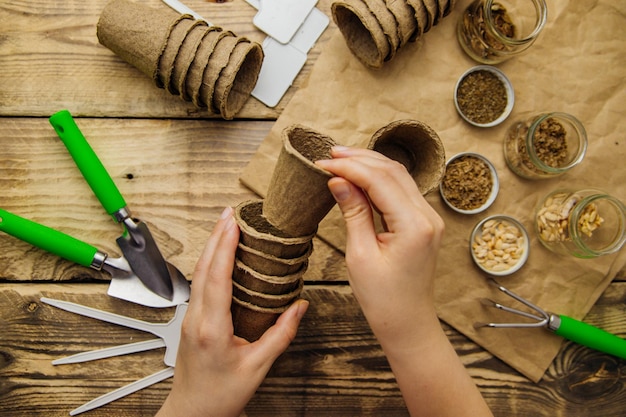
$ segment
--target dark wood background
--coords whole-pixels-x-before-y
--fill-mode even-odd
[[[166,257],[189,277],[200,251],[222,208],[256,196],[238,182],[238,177],[293,94],[305,79],[334,26],[329,29],[309,55],[308,63],[283,100],[272,110],[251,97],[235,121],[222,121],[153,86],[147,78],[98,44],[94,27],[106,0],[32,1],[5,0],[0,3],[0,119],[3,133],[0,142],[0,207],[64,231],[115,254],[118,229],[104,213],[46,120],[57,110],[68,108],[115,180],[132,209],[148,223]],[[151,335],[66,313],[39,302],[41,296],[64,299],[150,321],[168,321],[173,309],[154,310],[106,297],[107,276],[66,262],[3,234],[0,238],[0,416],[63,416],[86,401],[164,368],[163,349],[77,365],[52,366],[51,360],[74,353],[148,339]],[[348,286],[343,255],[316,238],[303,296],[312,302],[295,341],[277,361],[245,412],[251,416],[401,416],[407,414],[393,375]],[[449,337],[496,416],[623,416],[626,412],[626,362],[566,341],[541,382],[534,384],[443,322]],[[220,3],[192,0],[185,3],[214,23],[261,42],[263,36],[251,23],[255,10],[242,0]],[[626,271],[621,271],[584,321],[626,335]],[[172,384],[167,380],[87,414],[93,416],[153,416]],[[328,13],[330,0],[321,0],[317,7]],[[457,2],[456,13],[468,2]],[[146,4],[161,5],[158,0],[149,0]]]

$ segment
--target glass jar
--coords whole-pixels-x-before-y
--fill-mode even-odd
[[[546,247],[556,253],[573,255],[579,258],[592,258],[616,252],[621,249],[626,240],[626,206],[617,199],[600,190],[594,189],[582,190],[558,190],[549,194],[539,202],[536,210],[535,221],[535,229],[540,242]]]
[[[583,160],[587,147],[587,136],[583,125],[573,116],[566,113],[556,112],[533,115],[528,113],[520,116],[520,120],[512,124],[507,131],[504,141],[504,156],[508,166],[515,174],[528,179],[540,179],[551,178],[563,174],[578,164]]]
[[[547,8],[545,0],[475,0],[465,10],[460,17],[457,27],[457,38],[462,48],[471,58],[480,63],[487,64],[496,64],[504,61],[524,51],[534,43],[545,25],[547,18]]]

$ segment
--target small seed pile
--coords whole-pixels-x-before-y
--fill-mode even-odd
[[[568,136],[567,131],[563,125],[557,120],[553,118],[547,118],[541,122],[535,131],[532,140],[534,151],[540,161],[545,165],[554,168],[558,168],[566,165],[568,161]],[[531,161],[525,138],[532,123],[532,119],[530,121],[518,123],[514,128],[509,129],[506,139],[506,152],[508,160],[514,167],[521,168],[535,174],[542,174],[545,172],[541,170]]]
[[[476,7],[473,13],[464,14],[463,26],[467,28],[475,28],[477,29],[469,31],[476,35],[469,39],[471,46],[475,53],[485,59],[489,59],[495,55],[490,49],[498,51],[503,51],[507,49],[507,46],[497,39],[486,30],[486,26],[484,12],[482,7]],[[491,12],[493,19],[495,28],[502,36],[514,40],[516,29],[504,6],[498,3],[493,3],[491,7]]]
[[[447,165],[445,174],[442,183],[442,190],[444,198],[454,206],[462,210],[472,210],[480,207],[486,202],[490,195],[493,187],[493,180],[491,172],[487,164],[481,159],[471,155],[464,155],[453,160]]]
[[[525,250],[525,237],[521,229],[512,223],[502,219],[492,219],[484,223],[481,229],[475,236],[472,246],[472,250],[478,263],[489,271],[498,272],[506,271],[516,265],[520,261]]]
[[[468,118],[476,123],[483,124],[489,123],[497,119],[504,111],[507,105],[508,100],[505,86],[501,80],[496,75],[489,71],[483,70],[479,70],[470,73],[462,79],[457,90],[457,102],[462,113]]]
[[[580,196],[576,195],[569,195],[566,193],[557,193],[547,199],[537,213],[537,223],[539,234],[542,240],[546,242],[562,242],[572,240],[569,232],[570,214],[572,210],[580,200]],[[590,238],[594,231],[600,227],[604,220],[599,214],[596,205],[592,203],[585,206],[579,218],[577,225],[578,230]]]

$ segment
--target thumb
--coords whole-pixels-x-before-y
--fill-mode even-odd
[[[255,344],[257,343],[258,353],[265,363],[269,357],[272,362],[285,351],[291,342],[295,339],[298,327],[309,306],[309,301],[300,299],[295,302],[284,312],[281,315],[275,324],[267,330]]]
[[[340,177],[334,177],[329,180],[328,185],[331,192],[336,200],[346,222],[347,236],[347,243],[348,247],[352,245],[362,245],[365,243],[375,241],[376,234],[372,209],[369,200],[363,191],[348,181]]]

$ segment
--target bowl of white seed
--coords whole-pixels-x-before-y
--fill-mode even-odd
[[[503,215],[494,215],[485,218],[478,222],[471,232],[470,241],[470,252],[473,260],[478,267],[486,273],[495,276],[506,276],[518,271],[526,262],[528,258],[530,245],[527,231],[519,221],[509,216]]]

